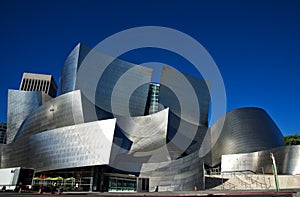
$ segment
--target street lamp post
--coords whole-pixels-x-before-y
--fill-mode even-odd
[[[49,110],[50,114],[51,112],[52,117],[49,117],[50,123],[49,128],[47,129],[52,129],[56,128],[55,121],[55,105],[52,104],[50,109]]]
[[[279,190],[279,185],[277,173],[277,168],[275,158],[273,154],[274,153],[270,153],[270,158],[271,156],[272,162],[273,172],[275,180],[276,191],[278,192]]]

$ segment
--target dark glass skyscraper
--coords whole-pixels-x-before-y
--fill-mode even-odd
[[[160,84],[156,83],[150,83],[149,85],[149,89],[147,101],[145,113],[145,115],[151,114],[155,113],[159,111],[159,96]]]
[[[7,139],[6,135],[7,137],[6,133],[7,131],[7,127],[6,123],[0,123],[0,144],[6,144],[6,137]]]

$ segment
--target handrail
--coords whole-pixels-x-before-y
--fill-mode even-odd
[[[252,174],[256,174],[256,172],[251,170],[237,170],[235,171],[224,171],[220,172],[223,174],[230,173],[237,173],[240,172],[238,173],[250,172]]]

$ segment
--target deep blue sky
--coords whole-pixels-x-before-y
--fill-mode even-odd
[[[274,120],[285,135],[300,133],[299,113],[300,109],[300,76],[300,1],[294,0],[245,0],[235,1],[231,0],[221,1],[210,0],[204,1],[199,0],[191,1],[99,1],[58,1],[53,0],[35,1],[25,1],[1,0],[0,5],[0,63],[2,70],[0,86],[0,122],[6,122],[7,89],[18,89],[23,72],[29,72],[53,74],[58,83],[62,65],[69,52],[78,42],[82,42],[92,47],[108,36],[128,28],[147,25],[164,26],[176,29],[190,35],[201,43],[209,52],[217,64],[224,79],[228,101],[227,105],[228,111],[235,108],[250,106],[255,106],[264,108]],[[126,60],[136,63],[142,62],[144,57],[148,62],[154,56],[159,56],[160,52],[153,55],[151,50],[137,56],[128,56]],[[182,67],[183,72],[192,72]]]

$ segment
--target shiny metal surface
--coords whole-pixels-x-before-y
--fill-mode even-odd
[[[197,151],[183,158],[178,159],[167,162],[153,163],[147,163],[143,164],[141,171],[140,177],[149,177],[150,182],[149,187],[150,191],[154,192],[156,187],[158,187],[158,191],[193,191],[196,185],[198,190],[203,189],[204,183],[203,176],[204,178],[203,171],[203,163],[201,159],[198,155]]]
[[[3,146],[1,157],[1,168],[16,166],[27,168],[34,168],[36,172],[50,170],[76,167],[108,164],[109,162],[110,154],[113,138],[116,119],[110,119],[108,120],[99,121],[69,126],[51,130],[25,137],[13,143]]]
[[[166,142],[167,127],[168,119],[168,114],[169,110],[168,108],[158,112],[151,115],[136,117],[118,117],[117,120],[118,127],[122,129],[123,134],[133,143],[130,148],[129,153],[142,152],[152,151],[159,148],[164,146]]]
[[[96,106],[110,113],[114,114],[114,116],[143,116],[145,112],[146,104],[148,95],[149,85],[151,81],[152,69],[140,66],[127,62],[118,59],[114,59],[108,66],[104,71],[101,77],[98,82],[95,101]],[[102,54],[98,54],[99,58],[106,59],[110,59],[113,57],[109,57]]]
[[[26,119],[22,124],[15,138],[17,140],[25,136],[31,135],[39,132],[61,127],[82,123],[84,122],[81,99],[81,94],[80,90],[68,93],[55,98],[49,101],[32,112],[28,115]]]
[[[79,43],[69,55],[64,64],[61,77],[61,96],[50,100],[40,92],[9,91],[8,112],[8,129],[10,144],[6,145],[0,145],[0,163],[2,168],[17,166],[32,168],[37,172],[59,169],[67,169],[86,166],[107,165],[120,171],[134,172],[142,177],[150,178],[150,190],[154,191],[155,187],[159,185],[159,191],[194,190],[195,186],[199,189],[203,189],[203,164],[214,166],[221,163],[222,171],[243,170],[247,169],[257,172],[264,167],[266,173],[270,173],[269,151],[273,152],[277,160],[280,173],[287,174],[299,173],[300,146],[282,147],[283,137],[279,129],[270,117],[264,110],[257,108],[243,108],[230,111],[210,128],[208,128],[208,119],[210,96],[208,83],[204,80],[187,75],[165,66],[161,76],[161,84],[152,92],[153,98],[147,103],[152,70],[96,52]],[[97,69],[101,69],[101,76],[96,76],[98,81],[93,97],[87,94],[90,86],[81,86],[77,71],[89,52],[92,52],[93,66],[90,74],[97,73]],[[220,128],[222,132],[216,144],[211,144],[211,139],[203,142],[204,137],[207,133],[213,137],[216,130]],[[203,159],[199,155],[199,149],[202,143],[208,143],[211,150]],[[222,119],[225,119],[225,125],[221,127]],[[103,66],[108,63],[108,67]]]
[[[61,94],[80,89],[85,97],[98,108],[108,113],[118,116],[140,116],[144,115],[150,82],[151,83],[152,69],[146,67],[140,66],[108,56],[87,47],[82,44],[78,44],[69,55],[63,67],[61,77]],[[94,76],[98,83],[95,92],[90,92],[90,84],[85,84],[86,79],[78,80],[77,72],[88,53],[90,60],[83,63],[88,64],[92,64],[95,66],[90,66],[88,73],[91,75],[95,73],[103,73],[99,76]],[[107,117],[102,117],[100,112],[98,115],[98,119],[104,119]],[[108,61],[109,63],[107,67],[105,65]],[[86,77],[92,77],[90,76],[83,76]],[[119,80],[125,80],[122,82]]]
[[[171,112],[169,112],[168,137],[168,143],[167,145],[172,159],[176,159],[184,153],[190,154],[191,153],[197,150],[199,150],[201,144],[208,129],[206,126],[200,125],[196,125],[182,119]],[[180,127],[183,132],[177,132],[178,128],[180,123]],[[176,138],[174,137],[176,134]]]
[[[153,163],[169,161],[170,157],[166,147],[166,140],[168,117],[168,112],[169,112],[168,108],[158,112],[150,115],[138,117],[117,117],[117,126],[115,131],[114,142],[111,154],[110,166],[124,171],[133,172],[140,172],[143,163]]]
[[[207,86],[207,82],[203,79],[194,77],[180,72],[167,66],[163,66],[161,78],[160,92],[159,97],[159,102],[163,105],[169,107],[171,112],[177,116],[191,123],[196,124],[201,124],[207,127],[208,121],[208,115],[210,99],[209,87]],[[187,109],[181,109],[184,100],[179,100],[181,96],[185,97],[190,103]],[[194,92],[197,100],[197,102],[189,99],[193,99],[192,92]],[[197,120],[198,114],[197,108],[199,108],[200,113],[200,118]],[[190,93],[186,88],[192,88]]]
[[[275,157],[278,174],[287,174],[300,175],[300,145],[296,145],[294,146],[287,146],[279,147],[267,150],[241,154],[237,154],[223,155],[222,158],[222,162],[221,169],[223,173],[227,172],[238,171],[251,171],[257,173],[264,173],[273,174],[272,161],[270,157],[270,153],[273,153],[274,157]]]
[[[23,122],[30,114],[44,103],[51,99],[51,97],[41,92],[26,91],[12,90],[8,90],[8,98],[7,119],[7,143],[11,143],[14,139],[19,129],[19,128]]]
[[[250,107],[248,108],[241,108],[233,110],[224,115],[225,121],[224,125],[222,129],[221,134],[217,142],[212,149],[208,156],[209,156],[211,160],[209,163],[213,166],[221,162],[221,155],[251,152],[270,149],[276,147],[283,146],[283,136],[281,132],[277,126],[271,118],[263,109],[259,108]],[[218,129],[220,120],[211,127],[211,133],[215,132],[214,129]]]
[[[200,147],[208,126],[208,115],[210,99],[209,87],[204,79],[197,78],[180,72],[164,65],[162,72],[159,99],[159,103],[166,107],[170,108],[167,138],[169,142],[168,147],[172,159],[176,159],[183,153],[186,151],[189,153],[194,151]]]
[[[81,63],[84,58],[88,53],[91,49],[80,43],[75,46],[75,47],[68,56],[64,63],[63,67],[62,68],[60,83],[60,93],[61,95],[75,90],[76,83],[77,71],[80,66]]]

